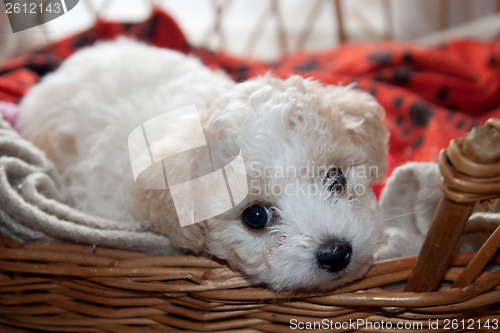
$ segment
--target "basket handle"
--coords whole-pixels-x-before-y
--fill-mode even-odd
[[[438,157],[438,161],[442,176],[441,183],[443,194],[439,202],[430,227],[414,268],[408,280],[405,291],[420,292],[433,291],[438,288],[467,223],[477,201],[500,197],[500,119],[489,119],[484,126],[477,127],[471,130],[467,137],[452,140],[447,149],[443,149]]]

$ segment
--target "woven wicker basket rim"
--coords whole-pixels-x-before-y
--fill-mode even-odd
[[[373,306],[392,306],[433,307],[467,301],[489,290],[498,296],[496,288],[500,279],[500,271],[490,272],[486,271],[472,284],[462,289],[443,289],[435,292],[423,293],[402,292],[398,289],[381,289],[393,284],[405,282],[416,262],[416,257],[405,257],[376,262],[363,279],[329,292],[285,292],[277,293],[253,284],[218,260],[190,255],[178,256],[160,256],[146,255],[124,250],[98,249],[82,245],[55,243],[33,243],[22,245],[5,237],[1,237],[2,247],[0,254],[0,266],[4,271],[35,274],[43,281],[46,276],[61,276],[87,279],[101,285],[120,288],[127,290],[166,293],[177,295],[194,292],[200,298],[217,300],[221,302],[245,302],[269,300],[277,301],[300,298],[318,304],[329,305],[352,306],[362,304]],[[476,253],[471,251],[455,255],[444,279],[451,282]],[[17,280],[0,281],[1,288],[11,288],[20,287],[27,281]],[[500,263],[500,256],[496,256],[494,263]]]

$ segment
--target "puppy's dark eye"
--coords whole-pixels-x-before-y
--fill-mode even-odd
[[[331,193],[335,193],[339,194],[343,193],[344,190],[346,185],[346,179],[341,169],[342,168],[333,167],[328,171],[324,181],[328,186],[328,191]]]
[[[256,204],[245,209],[242,215],[242,219],[244,224],[250,228],[255,229],[261,229],[268,225],[271,219],[271,214],[268,208],[260,204]]]

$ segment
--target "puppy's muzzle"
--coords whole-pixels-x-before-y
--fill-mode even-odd
[[[335,239],[331,239],[320,246],[316,255],[316,259],[319,267],[327,271],[332,273],[336,273],[342,271],[349,265],[351,261],[352,251],[352,247],[350,243],[344,240]]]

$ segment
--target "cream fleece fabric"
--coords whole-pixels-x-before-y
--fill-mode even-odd
[[[64,203],[64,195],[59,176],[54,166],[39,149],[23,138],[6,122],[0,117],[0,232],[15,239],[22,241],[62,241],[154,253],[162,253],[162,248],[169,248],[169,242],[167,238],[147,230],[135,221],[126,222],[100,218],[75,210]]]

